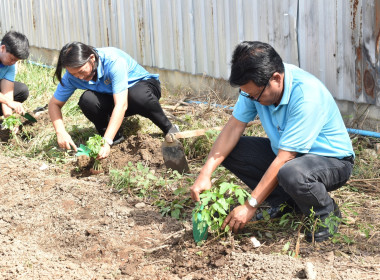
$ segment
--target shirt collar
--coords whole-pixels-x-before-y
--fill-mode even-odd
[[[286,105],[289,103],[290,97],[291,88],[292,80],[292,74],[287,64],[285,62],[284,64],[285,71],[284,78],[284,84],[283,95],[279,104],[279,106],[282,105]]]
[[[93,81],[91,80],[87,83],[94,84],[100,79],[104,76],[104,72],[103,59],[101,56],[101,54],[99,54],[98,50],[95,49],[95,50],[98,54],[99,60],[98,59],[97,74],[97,81]]]
[[[102,78],[104,74],[104,65],[103,67],[104,60],[101,54],[96,48],[95,50],[98,54],[99,60],[97,70],[98,79]]]

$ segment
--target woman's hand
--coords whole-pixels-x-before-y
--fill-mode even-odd
[[[57,140],[59,147],[64,149],[71,150],[72,147],[75,151],[77,151],[77,147],[73,141],[70,135],[65,131],[61,132],[57,132]]]
[[[108,157],[110,153],[111,148],[109,144],[107,143],[105,143],[100,150],[98,154],[97,159],[103,159]]]

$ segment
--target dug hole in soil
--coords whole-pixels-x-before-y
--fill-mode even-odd
[[[109,181],[108,172],[110,168],[121,169],[129,163],[143,162],[152,169],[164,168],[160,147],[161,143],[159,139],[147,135],[137,134],[128,138],[122,143],[113,147],[110,157],[101,163],[105,171],[95,177],[87,173],[91,164],[89,159],[80,159],[62,167],[23,157],[15,158],[0,156],[0,279],[182,279],[379,279],[379,256],[369,256],[351,257],[346,254],[336,255],[333,251],[317,249],[307,257],[298,258],[272,253],[281,251],[267,246],[266,252],[254,247],[248,238],[237,243],[233,237],[219,241],[208,240],[205,246],[196,246],[192,236],[191,220],[181,222],[169,217],[162,217],[157,208],[141,202],[136,198],[127,198],[108,185]],[[77,163],[84,165],[78,170]]]

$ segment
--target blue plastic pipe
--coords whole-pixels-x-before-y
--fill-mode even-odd
[[[212,106],[220,108],[225,108],[233,110],[233,107],[227,106],[222,105],[213,103],[214,104],[209,104]],[[206,102],[197,101],[188,100],[184,102],[187,102],[185,103],[201,104],[208,104],[210,103]]]
[[[347,129],[348,133],[361,135],[364,136],[380,138],[380,134],[379,132],[375,132],[363,130],[348,128]],[[220,105],[221,104],[209,104],[212,106],[220,108],[225,108],[233,110],[233,107]],[[189,100],[184,102],[187,102],[185,103],[202,104],[208,104],[207,102],[195,101]]]
[[[38,66],[45,68],[48,68],[51,69],[56,67],[52,66],[51,66],[39,63],[29,60],[27,62],[30,64]]]
[[[363,130],[348,128],[347,129],[348,133],[355,134],[357,134],[365,136],[380,138],[380,134],[379,132],[375,132]]]

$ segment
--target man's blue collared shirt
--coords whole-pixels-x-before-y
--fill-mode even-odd
[[[255,118],[258,114],[264,129],[267,135],[270,140],[273,152],[277,155],[279,149],[301,153],[309,153],[324,156],[342,158],[354,155],[352,144],[336,103],[329,91],[318,79],[309,73],[293,65],[285,64],[285,70],[284,87],[282,99],[277,107],[273,105],[266,106],[240,95],[233,111],[233,116],[240,121],[247,123]]]
[[[111,95],[119,93],[135,85],[138,81],[150,79],[152,78],[158,80],[159,75],[155,74],[151,74],[136,62],[131,56],[119,49],[111,47],[106,48],[97,48],[96,50],[99,55],[99,63],[97,69],[97,81],[85,81],[75,77],[66,71],[62,79],[63,86],[60,82],[53,96],[59,101],[66,102],[76,89],[92,90],[93,91]]]

